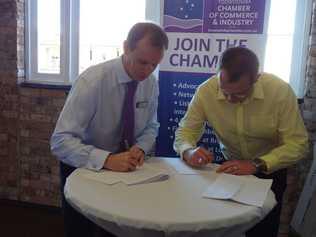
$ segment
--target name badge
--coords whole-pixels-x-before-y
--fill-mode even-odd
[[[136,103],[136,108],[147,108],[148,106],[148,101],[140,101]]]

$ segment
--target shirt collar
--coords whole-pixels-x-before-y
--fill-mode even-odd
[[[262,85],[260,78],[261,77],[260,75],[257,81],[254,85],[254,87],[252,95],[251,94],[250,99],[254,98],[257,99],[264,99],[264,93]],[[219,86],[219,78],[220,77],[216,76],[215,80],[217,80],[217,98],[219,100],[226,100],[226,98]]]
[[[130,77],[127,73],[123,65],[123,56],[122,56],[117,59],[116,68],[117,68],[116,73],[118,81],[118,83],[127,83],[134,80],[131,78]]]
[[[264,93],[262,84],[260,78],[261,78],[261,74],[254,85],[254,90],[252,96],[252,98],[259,99],[264,99]]]

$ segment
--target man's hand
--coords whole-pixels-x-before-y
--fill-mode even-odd
[[[136,168],[138,164],[138,159],[133,156],[132,153],[133,152],[127,151],[129,152],[124,152],[116,154],[110,154],[107,158],[104,164],[104,168],[115,171],[123,172],[134,171]]]
[[[183,159],[190,165],[194,167],[201,167],[207,164],[212,162],[214,158],[213,154],[209,151],[202,147],[196,147],[198,148],[186,150],[183,155]]]
[[[232,161],[227,161],[222,164],[216,171],[218,173],[224,173],[236,175],[251,175],[256,173],[256,168],[253,163],[249,160],[230,160]]]
[[[138,163],[138,166],[142,166],[144,162],[145,154],[143,150],[136,145],[135,145],[131,147],[129,151],[130,151],[131,155],[136,159],[137,159]]]

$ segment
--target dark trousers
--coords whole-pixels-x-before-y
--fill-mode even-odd
[[[75,210],[66,200],[64,194],[64,186],[67,178],[75,169],[75,168],[60,162],[61,189],[62,199],[62,206],[64,219],[65,237],[103,237],[115,237],[115,236],[107,232],[95,224],[80,213]]]
[[[280,218],[282,205],[282,200],[284,192],[286,188],[287,180],[287,169],[283,169],[273,173],[269,175],[261,174],[256,175],[257,177],[267,179],[273,179],[272,187],[271,188],[274,193],[276,198],[277,204],[272,210],[264,219],[251,229],[246,232],[246,237],[278,237],[278,231],[280,222]]]

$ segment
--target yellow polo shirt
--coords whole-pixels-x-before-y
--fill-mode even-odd
[[[269,173],[293,164],[305,156],[308,146],[308,135],[303,122],[298,108],[297,99],[290,86],[285,82],[271,74],[262,73],[255,84],[252,93],[246,100],[241,103],[233,104],[228,102],[219,87],[219,79],[216,75],[209,79],[199,86],[194,96],[191,101],[187,111],[180,123],[175,136],[174,149],[181,155],[187,149],[196,147],[196,143],[200,138],[204,131],[204,126],[206,122],[213,128],[217,137],[223,146],[223,153],[226,159],[248,159],[261,158],[266,162]]]

